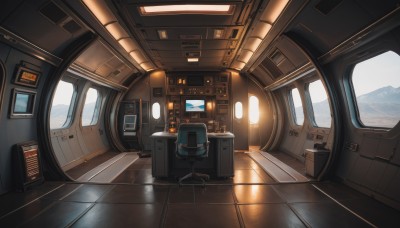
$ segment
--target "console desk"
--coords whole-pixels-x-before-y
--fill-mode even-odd
[[[216,177],[234,177],[234,164],[233,160],[234,146],[234,135],[229,132],[225,133],[207,133],[208,139],[210,141],[208,157],[195,163],[195,170],[200,172],[209,174]],[[177,138],[177,133],[157,132],[151,135],[152,145],[152,175],[157,178],[162,177],[177,177],[183,174],[187,174],[190,170],[189,162],[176,158],[175,152],[176,148],[175,142]]]

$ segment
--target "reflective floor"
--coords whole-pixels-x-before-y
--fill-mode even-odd
[[[309,183],[297,184],[234,184],[228,185],[216,184],[203,187],[193,185],[179,186],[172,184],[168,185],[138,184],[87,184],[47,182],[33,190],[22,193],[10,193],[0,197],[0,227],[192,227],[334,227],[395,227],[400,225],[399,212],[340,184],[328,182],[313,184]]]
[[[235,178],[210,180],[205,187],[188,183],[180,187],[176,184],[176,180],[158,180],[151,176],[151,158],[140,158],[111,183],[102,184],[63,182],[47,182],[23,193],[10,193],[0,196],[0,227],[175,227],[206,228],[217,227],[339,227],[400,227],[400,212],[391,208],[344,185],[335,182],[277,183],[245,153],[235,153]],[[84,164],[82,170],[74,169],[71,175],[79,176],[84,171],[89,169],[94,164]],[[99,163],[106,158],[96,158]]]

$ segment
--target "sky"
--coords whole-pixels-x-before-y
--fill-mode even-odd
[[[71,100],[73,92],[73,87],[71,83],[65,82],[61,80],[58,85],[56,89],[56,93],[53,99],[53,106],[60,104],[69,105],[70,105]],[[85,103],[92,103],[96,101],[97,97],[97,90],[90,88],[87,93]]]
[[[383,87],[390,86],[396,88],[400,87],[400,56],[392,51],[389,51],[360,63],[357,64],[354,69],[352,79],[355,90],[356,96],[362,95]]]

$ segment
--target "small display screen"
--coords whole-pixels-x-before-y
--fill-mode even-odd
[[[15,97],[14,113],[32,113],[32,108],[33,110],[32,103],[33,97],[31,94],[23,93],[17,93],[16,92]]]
[[[198,99],[194,100],[195,99],[191,100],[186,100],[185,103],[185,111],[188,112],[205,112],[205,100],[203,99]]]

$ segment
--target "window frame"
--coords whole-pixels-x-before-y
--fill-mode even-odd
[[[82,108],[80,122],[82,127],[89,127],[98,125],[100,117],[100,112],[103,101],[103,96],[100,88],[99,88],[95,86],[90,86],[86,91],[84,94],[85,94],[85,97]],[[86,125],[83,125],[83,113],[85,106],[87,95],[90,89],[95,89],[97,92],[97,97],[95,105],[93,112],[92,118],[91,119],[90,124]]]
[[[58,82],[56,88],[55,86],[54,94],[53,94],[51,106],[49,114],[49,126],[50,130],[68,129],[72,125],[74,120],[74,116],[73,114],[76,109],[78,93],[78,85],[77,85],[75,80],[71,80],[68,78],[61,78]],[[70,83],[73,87],[73,92],[71,97],[71,101],[69,106],[66,119],[64,123],[61,127],[57,128],[51,128],[50,125],[51,112],[53,104],[53,100],[56,92],[57,87],[60,82],[61,81],[65,81],[63,82]]]
[[[304,86],[306,102],[307,104],[306,106],[309,120],[313,127],[318,128],[327,129],[331,129],[332,127],[332,119],[333,121],[332,114],[332,109],[330,104],[330,100],[327,89],[325,84],[321,78],[314,78],[311,80],[306,81]],[[327,100],[328,101],[329,111],[331,115],[331,123],[329,127],[319,126],[318,125],[315,119],[315,116],[313,104],[311,96],[309,89],[310,84],[315,82],[319,80],[321,82],[324,88]]]
[[[357,99],[354,88],[353,80],[352,79],[354,70],[357,64],[361,63],[368,60],[385,53],[391,51],[395,53],[400,56],[400,52],[394,49],[386,48],[377,51],[371,52],[361,58],[357,59],[348,65],[343,82],[348,107],[350,111],[350,115],[351,121],[356,128],[365,129],[373,129],[385,131],[389,131],[395,128],[400,125],[400,120],[391,128],[387,127],[375,126],[369,126],[364,124],[361,120]]]
[[[239,120],[243,119],[244,115],[243,103],[240,101],[236,101],[234,105],[234,112],[235,110],[234,115],[235,119]],[[239,112],[237,108],[237,105],[240,105],[241,107],[240,113]],[[237,114],[240,114],[242,115],[239,118]]]
[[[296,86],[292,86],[288,88],[287,96],[290,113],[291,117],[290,118],[293,125],[297,127],[303,127],[304,125],[305,119],[304,104],[301,98],[301,95],[299,90]],[[302,105],[303,116],[303,120],[302,124],[298,124],[297,121],[297,117],[294,104],[293,97],[292,93],[293,89],[297,89],[297,90],[299,94]]]

